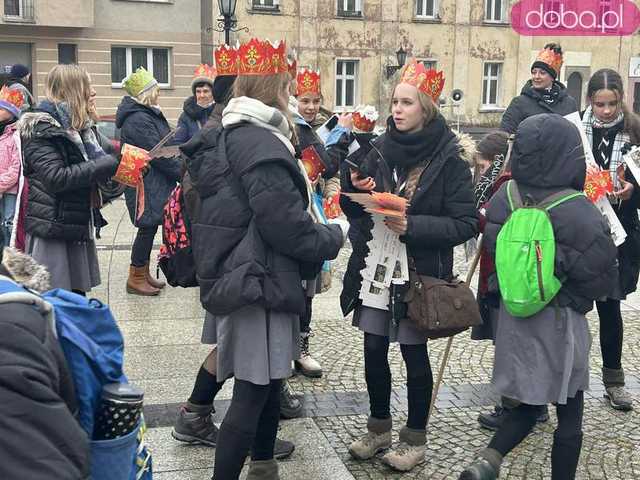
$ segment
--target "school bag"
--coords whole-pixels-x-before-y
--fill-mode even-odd
[[[512,316],[526,318],[539,312],[551,302],[562,286],[562,282],[555,275],[556,242],[549,212],[553,208],[572,199],[584,196],[582,192],[566,189],[552,195],[533,205],[524,205],[515,181],[511,180],[505,185],[511,213],[498,234],[496,248],[495,261],[500,293],[506,309]]]
[[[191,226],[185,208],[183,187],[179,185],[171,192],[163,212],[162,235],[163,240],[158,257],[158,266],[163,272],[169,284],[174,287],[178,286],[187,288],[198,286],[195,264],[191,243]]]
[[[109,307],[98,300],[92,299],[61,289],[55,289],[40,295],[8,279],[0,278],[0,303],[17,302],[34,306],[52,326],[62,348],[68,368],[73,380],[78,409],[77,420],[90,439],[93,435],[94,415],[100,400],[103,385],[107,383],[128,382],[123,370],[123,338]],[[152,459],[144,439],[146,428],[143,419],[138,428],[126,436],[110,440],[90,441],[91,480],[152,480]]]

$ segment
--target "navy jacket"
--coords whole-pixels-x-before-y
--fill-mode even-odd
[[[183,144],[189,141],[206,123],[214,108],[214,104],[207,107],[202,107],[197,104],[195,97],[192,96],[186,99],[183,106],[183,111],[179,118],[174,143],[177,144]]]
[[[136,201],[136,193],[134,188],[126,188],[125,193],[126,203],[132,223],[138,227],[149,227],[161,225],[164,206],[171,192],[181,177],[181,163],[180,156],[166,158],[157,158],[152,161],[148,172],[144,177],[145,199],[145,211],[139,220],[135,221]],[[150,150],[162,140],[170,131],[170,127],[162,112],[158,109],[146,106],[137,102],[132,98],[126,95],[118,107],[116,115],[116,125],[120,130],[122,146],[126,143],[145,149]]]

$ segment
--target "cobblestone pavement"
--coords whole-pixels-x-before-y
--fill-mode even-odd
[[[315,454],[315,461],[329,465],[338,460],[355,479],[411,478],[456,479],[459,472],[490,439],[490,433],[478,428],[476,418],[479,412],[491,407],[495,399],[489,384],[493,358],[492,342],[472,342],[467,333],[456,337],[436,410],[429,425],[427,462],[409,474],[401,475],[391,472],[378,460],[358,462],[349,459],[347,445],[365,430],[368,401],[363,370],[362,335],[341,315],[338,302],[342,277],[350,251],[345,247],[334,265],[333,288],[314,300],[313,336],[310,350],[325,368],[323,378],[311,380],[297,375],[290,380],[291,388],[304,398],[306,404],[303,423],[284,422],[284,431],[293,437],[317,430],[328,444]],[[168,289],[155,299],[127,296],[124,292],[124,283],[134,231],[124,213],[124,202],[117,201],[105,210],[111,225],[104,230],[99,252],[104,284],[93,293],[110,303],[122,327],[127,345],[127,367],[130,377],[145,387],[147,398],[146,416],[151,428],[151,443],[158,453],[154,460],[161,479],[210,479],[211,450],[181,448],[167,435],[178,406],[188,395],[197,369],[208,349],[198,343],[203,313],[194,290]],[[591,361],[592,389],[586,396],[584,443],[578,479],[640,479],[640,414],[615,412],[602,399],[603,389],[600,379],[601,362],[597,315],[589,314],[589,320],[593,338]],[[556,421],[552,407],[551,422],[537,427],[531,436],[507,458],[500,479],[550,479],[550,448]],[[627,385],[640,409],[640,295],[634,295],[624,304],[625,342],[623,364],[627,374]],[[405,374],[399,349],[393,345],[389,355],[393,378],[392,408],[396,433],[406,419]],[[334,479],[326,473],[302,473],[313,455],[313,441],[297,457],[295,453],[283,470],[283,479]],[[440,340],[428,344],[433,371],[437,372],[446,341]],[[231,381],[216,401],[218,422],[222,419],[230,397]],[[462,252],[456,251],[456,267],[463,276],[467,267]],[[334,478],[347,478],[342,472]]]

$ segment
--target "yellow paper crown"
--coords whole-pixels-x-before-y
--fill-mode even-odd
[[[123,82],[124,89],[133,97],[137,97],[158,84],[156,80],[151,73],[147,71],[144,67],[139,67],[138,69],[126,78]]]

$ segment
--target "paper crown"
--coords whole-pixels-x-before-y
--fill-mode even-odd
[[[192,85],[199,83],[208,83],[212,85],[214,80],[216,76],[216,70],[213,66],[206,64],[198,65],[194,71],[194,76],[192,81]]]
[[[297,95],[299,96],[310,93],[320,95],[320,85],[321,79],[320,72],[311,70],[305,68],[300,71],[297,75]]]
[[[20,90],[16,89],[12,89],[5,85],[0,90],[0,107],[10,112],[13,116],[17,117],[20,116],[20,110],[24,103],[24,97]]]
[[[149,90],[158,84],[156,80],[151,73],[147,71],[144,67],[139,67],[138,69],[126,78],[123,82],[123,87],[132,97],[136,97]]]
[[[354,131],[357,133],[368,133],[373,130],[379,117],[379,114],[374,106],[369,105],[365,106],[359,105],[356,109],[352,116]]]
[[[560,74],[561,69],[563,62],[563,57],[562,53],[558,52],[551,48],[543,48],[538,54],[536,58],[536,62],[541,62],[549,66],[556,74],[556,79]]]
[[[297,53],[295,48],[287,58],[288,71],[292,78],[296,78],[297,72]]]
[[[253,37],[249,42],[233,47],[225,45],[218,47],[214,53],[218,75],[272,75],[287,72],[289,67],[286,54],[286,45],[284,41],[280,41],[273,45],[269,40],[263,41]]]
[[[443,72],[432,69],[428,69],[414,58],[412,58],[404,69],[399,83],[409,84],[416,87],[420,91],[429,96],[437,103],[440,95],[444,87],[445,80]]]

